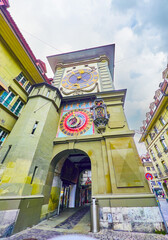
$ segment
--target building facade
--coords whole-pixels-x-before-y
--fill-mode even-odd
[[[134,131],[129,130],[124,111],[124,106],[126,90],[115,90],[113,81],[114,61],[114,54],[115,44],[63,54],[47,57],[54,73],[54,79],[52,85],[45,83],[35,84],[29,96],[28,101],[13,129],[1,150],[1,179],[0,190],[1,194],[0,205],[5,204],[4,214],[9,214],[9,211],[13,211],[13,219],[8,220],[13,226],[12,231],[14,233],[39,222],[39,220],[58,213],[68,207],[75,207],[83,205],[92,198],[97,199],[100,210],[100,227],[134,231],[140,231],[143,226],[146,232],[154,231],[156,228],[163,229],[163,222],[158,209],[154,195],[150,191],[148,184],[144,177],[143,168],[133,139]],[[82,174],[90,171],[91,178],[83,184],[78,184]],[[113,224],[108,221],[109,214],[113,220]],[[130,222],[125,222],[124,218],[126,214]],[[146,217],[142,218],[141,211]],[[138,218],[138,224],[134,221]],[[14,200],[15,206],[11,204]]]
[[[41,61],[36,62],[32,60],[30,49],[25,51],[23,38],[19,35],[17,39],[23,42],[17,42],[13,36],[12,41],[5,36],[11,25],[6,23],[6,16],[10,17],[6,9],[2,4],[0,30],[4,35],[3,49],[7,46],[11,47],[7,55],[3,54],[4,62],[11,63],[6,56],[13,56],[13,50],[18,60],[6,69],[11,69],[11,75],[5,79],[7,75],[4,64],[4,74],[1,78],[2,98],[2,108],[10,115],[18,117],[9,130],[10,134],[3,143],[0,152],[0,196],[1,236],[8,236],[36,224],[41,220],[58,213],[68,207],[77,207],[96,199],[99,205],[100,211],[99,223],[102,228],[111,228],[115,230],[142,231],[149,232],[164,228],[162,219],[154,195],[150,191],[148,184],[144,177],[143,167],[137,152],[133,137],[135,132],[129,129],[124,112],[126,89],[116,90],[114,86],[114,61],[115,45],[113,44],[47,57],[54,75],[52,84],[47,83],[46,75],[41,73],[39,66],[44,67]],[[25,93],[25,106],[19,109],[22,100]],[[17,106],[14,101],[16,93],[19,92]],[[30,93],[26,88],[28,84],[32,85]],[[3,125],[2,130],[7,132],[7,126]],[[10,95],[4,92],[11,89]],[[4,113],[3,119],[8,119]],[[4,4],[8,1],[0,1]],[[16,26],[12,24],[12,29]]]
[[[146,120],[143,121],[143,127],[141,127],[142,135],[140,141],[145,143],[146,147],[147,150],[150,155],[150,157],[152,160],[153,165],[158,175],[158,179],[157,180],[162,183],[165,194],[168,199],[168,65],[167,67],[163,73],[163,80],[164,81],[159,84],[159,88],[155,93],[154,99],[155,101],[150,104],[150,110],[151,111],[146,114]]]
[[[20,113],[24,107],[27,101],[27,98],[32,88],[33,84],[42,82],[49,81],[45,75],[46,71],[45,64],[41,61],[36,59],[34,55],[26,42],[18,28],[7,9],[9,6],[8,1],[0,1],[0,149],[4,142],[11,131],[16,122],[20,115]]]
[[[151,192],[152,192],[158,196],[162,196],[163,192],[163,188],[162,187],[161,182],[158,181],[158,174],[157,174],[152,161],[149,154],[148,153],[146,154],[142,156],[141,155],[141,159],[144,169],[144,173],[147,178],[149,176],[146,176],[147,173],[148,175],[148,173],[152,175],[152,179],[149,178],[148,182]]]

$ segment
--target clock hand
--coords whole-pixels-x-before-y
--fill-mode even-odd
[[[82,78],[82,77],[80,72],[77,73],[80,75],[78,75],[75,73],[72,74],[75,75],[78,81],[79,80]]]
[[[95,70],[96,69],[93,69],[89,72],[84,72],[86,73],[82,74],[82,77],[86,75],[87,74],[89,74]]]
[[[73,74],[70,76],[74,76],[78,79],[76,80],[81,79],[81,75],[80,72],[75,73],[75,72],[70,73]],[[80,77],[79,75],[80,73]]]

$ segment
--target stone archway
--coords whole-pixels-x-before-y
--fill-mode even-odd
[[[81,206],[80,201],[80,195],[81,191],[79,188],[79,177],[81,172],[85,170],[91,170],[91,162],[89,156],[84,151],[77,149],[72,149],[68,150],[64,150],[54,156],[50,164],[45,186],[46,192],[44,192],[44,203],[42,207],[42,218],[49,214],[49,216],[53,215],[58,213],[65,208],[72,207],[76,207]]]

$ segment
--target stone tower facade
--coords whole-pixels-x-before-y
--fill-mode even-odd
[[[54,73],[54,80],[52,86],[46,83],[42,83],[34,85],[27,104],[0,153],[1,163],[0,206],[4,215],[13,210],[13,215],[9,220],[13,233],[32,225],[45,217],[58,213],[66,207],[79,206],[85,203],[80,200],[85,193],[91,193],[91,198],[97,198],[100,209],[100,227],[112,227],[119,230],[140,231],[143,226],[147,232],[152,231],[157,227],[162,228],[163,224],[154,196],[150,191],[147,183],[143,175],[143,169],[133,138],[134,132],[129,129],[124,112],[124,105],[126,90],[115,90],[113,77],[114,67],[114,54],[115,44],[100,47],[48,57],[49,62]],[[90,187],[80,185],[81,175],[87,170],[91,171]],[[107,221],[110,213],[113,223]],[[5,200],[7,207],[2,207]]]

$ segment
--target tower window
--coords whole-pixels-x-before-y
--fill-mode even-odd
[[[16,96],[10,91],[8,92],[4,91],[2,95],[0,97],[0,103],[4,105],[5,107],[9,108],[10,104],[14,98]]]
[[[3,158],[1,162],[2,165],[5,160],[12,146],[13,145],[9,145],[8,148],[7,152],[6,152],[4,157]]]
[[[1,129],[0,130],[0,145],[1,147],[6,138],[8,134],[7,132]]]
[[[24,86],[27,81],[27,80],[23,75],[23,73],[20,73],[16,78],[16,79],[22,87]]]
[[[149,135],[151,139],[152,140],[153,140],[154,134],[153,133],[149,133]]]
[[[153,159],[155,159],[155,156],[153,151],[151,150],[150,149],[151,156],[152,154]]]
[[[162,155],[157,145],[154,145],[155,148],[158,156],[159,157],[163,156]]]
[[[28,83],[25,88],[25,89],[29,94],[31,91],[31,85],[32,84]]]
[[[159,173],[159,175],[162,175],[162,173],[158,164],[156,164],[157,169]]]
[[[156,182],[155,181],[151,181],[151,183],[154,187],[156,184]]]
[[[19,113],[24,105],[22,101],[19,99],[14,103],[14,104],[11,109],[12,112],[18,116],[19,114]]]
[[[146,139],[146,142],[148,146],[149,144],[148,139]]]
[[[159,120],[163,127],[166,123],[162,116],[159,118]]]
[[[31,85],[28,80],[24,77],[23,73],[22,72],[15,78],[20,85],[26,90],[26,92],[30,93],[31,89]]]
[[[31,184],[32,184],[36,173],[38,168],[38,166],[35,166],[32,177],[30,185]]]
[[[160,139],[161,144],[164,150],[167,149],[168,149],[167,146],[167,144],[166,144],[164,136],[161,136]]]
[[[57,93],[55,93],[54,101],[56,101],[57,95]]]
[[[165,170],[167,170],[168,169],[166,163],[165,165],[165,161],[163,159],[162,164]]]
[[[156,126],[154,126],[154,130],[157,135],[159,132]]]
[[[38,121],[36,121],[33,127],[31,134],[35,134],[34,133],[37,127],[38,123]]]
[[[46,97],[49,97],[50,93],[50,90],[48,90]]]

